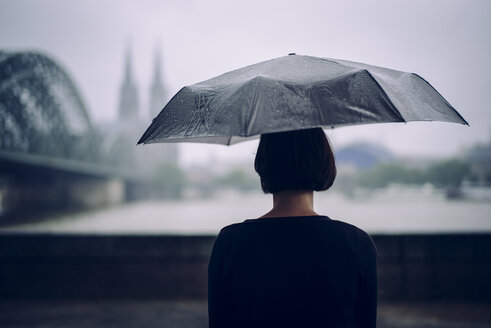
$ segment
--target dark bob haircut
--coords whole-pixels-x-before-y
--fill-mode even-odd
[[[267,134],[262,135],[260,141],[256,155],[254,166],[256,171],[260,177],[262,190],[266,193],[274,193],[286,190],[308,190],[319,191],[326,190],[332,186],[336,176],[336,169],[334,155],[329,142],[322,128],[309,129]]]

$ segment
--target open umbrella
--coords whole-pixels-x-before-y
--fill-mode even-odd
[[[152,122],[138,143],[177,142],[199,142],[231,144],[251,138],[261,134],[318,127],[332,127],[360,124],[390,122],[427,121],[442,121],[468,124],[458,112],[426,81],[418,75],[349,61],[291,54],[286,56],[262,62],[223,74],[214,78],[183,88],[173,97]]]

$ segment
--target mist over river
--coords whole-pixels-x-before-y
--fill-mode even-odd
[[[167,234],[190,235],[217,234],[221,228],[227,225],[263,215],[271,208],[272,196],[257,192],[241,193],[229,190],[217,194],[212,198],[193,198],[181,200],[153,201],[144,201],[107,208],[66,215],[59,215],[40,222],[21,224],[0,229],[4,232],[16,232],[96,234]],[[407,233],[491,232],[491,202],[478,202],[459,200],[447,200],[442,194],[422,188],[414,189],[388,189],[378,193],[373,193],[369,196],[350,198],[335,192],[316,193],[314,205],[316,211],[333,219],[344,221],[355,225],[370,233],[394,234]]]

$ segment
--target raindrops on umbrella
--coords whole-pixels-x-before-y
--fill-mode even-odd
[[[196,84],[183,87],[169,102],[152,122],[138,143],[179,142],[200,142],[230,144],[253,138],[261,134],[318,127],[334,128],[340,126],[375,123],[421,121],[440,121],[468,124],[458,112],[425,80],[418,75],[365,64],[341,60],[291,54],[238,69]]]

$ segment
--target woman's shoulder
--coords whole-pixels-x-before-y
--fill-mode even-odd
[[[344,221],[338,220],[331,220],[332,225],[344,230],[347,231],[361,235],[367,237],[369,237],[369,234],[362,229],[354,225]]]
[[[308,225],[323,226],[330,229],[341,230],[346,233],[360,235],[361,237],[370,238],[366,232],[360,228],[352,224],[340,220],[336,220],[324,215],[317,216],[293,217],[277,217],[263,218],[247,219],[242,222],[231,224],[221,229],[220,235],[228,235],[240,233],[243,231],[251,229],[269,226],[281,225],[282,227],[289,226],[293,229]]]
[[[242,225],[243,221],[239,223],[234,223],[226,226],[222,228],[219,232],[217,236],[217,240],[235,239],[238,233],[239,235],[243,229]]]
[[[362,229],[352,224],[339,220],[335,220],[325,216],[313,216],[311,217],[296,217],[274,218],[266,218],[248,219],[242,222],[231,224],[221,229],[216,241],[221,245],[228,245],[227,247],[238,244],[245,240],[250,240],[251,236],[254,235],[259,238],[266,236],[271,236],[270,231],[280,231],[290,233],[298,233],[300,235],[308,233],[312,233],[312,239],[320,238],[323,239],[327,238],[351,245],[356,249],[362,249],[376,255],[376,247],[370,235]]]
[[[230,234],[238,231],[242,229],[241,228],[242,222],[238,222],[240,223],[235,223],[228,225],[224,227],[220,230],[219,235]]]
[[[357,245],[363,249],[369,249],[372,253],[376,254],[376,249],[375,244],[369,233],[358,227],[352,224],[342,221],[336,220],[332,220],[333,224],[337,226],[340,229],[344,231],[348,239],[350,239],[353,243]]]

